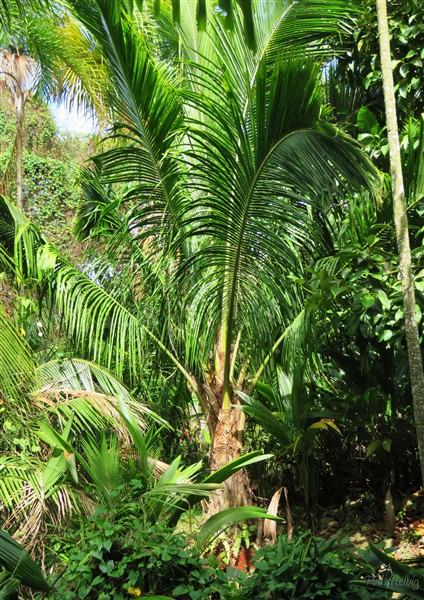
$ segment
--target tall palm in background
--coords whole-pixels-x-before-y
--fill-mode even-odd
[[[16,135],[15,139],[14,150],[16,161],[16,198],[18,207],[22,210],[24,209],[22,190],[23,172],[22,174],[24,140],[25,107],[28,100],[34,92],[37,85],[37,74],[38,70],[36,62],[29,56],[20,49],[11,47],[7,49],[3,48],[0,52],[0,77],[5,83],[12,96],[14,104],[16,116]]]
[[[9,91],[15,107],[16,119],[16,135],[10,158],[0,183],[2,193],[7,193],[15,183],[17,206],[24,211],[25,199],[22,188],[23,176],[23,158],[25,146],[25,106],[35,94],[49,101],[66,102],[69,106],[76,104],[81,110],[91,111],[102,124],[108,119],[107,86],[107,79],[104,67],[97,61],[95,50],[92,42],[64,9],[53,3],[49,6],[39,3],[38,7],[13,2],[8,6],[6,27],[0,31],[0,81]]]
[[[309,259],[321,250],[328,216],[346,195],[376,186],[375,172],[356,146],[333,125],[322,93],[321,68],[328,47],[323,41],[347,28],[349,12],[344,2],[315,1],[279,4],[271,11],[255,3],[258,51],[251,52],[244,42],[240,16],[236,10],[234,31],[230,34],[216,14],[206,35],[182,20],[178,45],[181,59],[176,65],[150,44],[138,13],[127,13],[127,3],[94,0],[68,3],[101,50],[113,83],[113,104],[117,117],[112,136],[119,143],[94,159],[94,166],[84,185],[88,201],[81,211],[79,233],[108,239],[117,258],[104,279],[98,266],[95,275],[96,282],[64,262],[46,247],[41,250],[49,270],[52,297],[63,314],[68,331],[80,352],[107,366],[130,383],[142,378],[147,368],[169,369],[170,364],[182,374],[206,418],[211,440],[211,468],[216,469],[239,455],[243,442],[244,420],[235,391],[251,388],[304,305],[301,288],[296,283]],[[249,503],[248,480],[240,476],[228,484],[216,507]],[[120,194],[111,197],[106,193],[108,184],[117,184]],[[194,14],[188,1],[183,14]]]

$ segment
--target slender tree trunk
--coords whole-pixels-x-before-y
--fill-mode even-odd
[[[16,196],[18,208],[22,211],[24,210],[24,203],[22,190],[23,184],[23,159],[24,137],[25,106],[25,100],[24,95],[19,91],[15,98],[16,122],[16,137],[15,141],[16,161]]]
[[[400,275],[402,284],[404,314],[405,318],[405,328],[415,420],[422,479],[424,483],[424,376],[418,328],[415,309],[415,302],[414,281],[412,273],[408,225],[399,140],[390,47],[386,0],[376,0],[382,76],[389,146],[390,166],[392,185],[393,205],[399,260]]]

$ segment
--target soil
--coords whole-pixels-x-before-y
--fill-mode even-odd
[[[325,538],[338,534],[341,538],[348,537],[352,545],[357,548],[366,548],[370,542],[375,543],[384,542],[384,546],[391,549],[391,556],[398,560],[424,558],[424,494],[419,491],[412,491],[397,502],[396,526],[392,537],[389,533],[384,519],[375,519],[366,507],[355,505],[355,509],[344,510],[342,516],[339,508],[328,510],[318,522],[315,534]],[[229,565],[243,571],[251,572],[255,569],[252,560],[255,554],[254,544],[247,549],[243,544],[236,556],[228,555],[228,549],[230,545],[227,540],[227,544],[221,543],[213,549],[213,553],[224,570]],[[298,514],[297,526],[303,529],[307,527]],[[296,521],[293,535],[296,536]]]
[[[348,536],[352,544],[359,549],[367,546],[369,542],[375,543],[384,541],[386,547],[393,550],[392,556],[400,560],[420,557],[424,557],[424,492],[414,490],[403,496],[396,505],[396,520],[393,535],[389,532],[385,518],[379,519],[372,519],[363,508],[355,512],[349,510],[342,527],[338,527],[336,519],[329,520],[324,518],[321,522],[322,527],[317,533],[323,537],[336,534],[341,531]]]

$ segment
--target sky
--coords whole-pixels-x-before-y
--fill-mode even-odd
[[[75,106],[69,111],[67,106],[63,103],[59,105],[55,104],[51,105],[52,112],[60,131],[74,133],[78,134],[83,133],[93,133],[96,128],[93,119],[84,115],[83,112],[79,112]]]

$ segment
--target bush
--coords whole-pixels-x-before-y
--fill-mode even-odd
[[[210,567],[205,559],[201,559],[191,546],[186,536],[174,533],[172,529],[159,522],[152,525],[135,515],[130,504],[124,510],[114,511],[99,509],[76,535],[76,544],[67,551],[66,569],[54,585],[55,591],[49,596],[50,600],[72,600],[76,598],[106,600],[111,599],[120,600],[152,594],[170,595],[174,598],[195,600],[225,597],[224,585],[226,577],[222,571]],[[52,583],[57,577],[53,576]]]
[[[228,566],[225,571],[214,556],[203,560],[196,551],[192,542],[186,535],[178,534],[159,521],[153,525],[143,518],[139,503],[129,503],[119,509],[99,509],[76,534],[74,543],[60,549],[63,556],[67,556],[65,570],[59,577],[53,575],[50,583],[54,589],[47,600],[70,600],[79,599],[118,600],[156,595],[184,600],[257,600],[272,600],[330,598],[349,600],[387,599],[387,591],[376,587],[370,590],[353,584],[352,580],[361,580],[365,584],[375,577],[375,568],[354,552],[350,545],[334,537],[326,541],[307,532],[300,534],[292,541],[285,535],[279,537],[275,545],[265,547],[258,551],[254,559],[255,571],[250,574]]]
[[[350,600],[387,599],[387,594],[379,590],[370,591],[353,587],[350,581],[372,573],[372,567],[362,559],[354,554],[353,549],[333,538],[328,540],[316,537],[309,533],[303,533],[290,541],[286,535],[280,536],[276,544],[265,547],[258,551],[254,559],[255,567],[254,573],[246,577],[240,588],[229,597],[241,600],[252,600],[258,598],[262,600],[311,599],[324,597]]]

